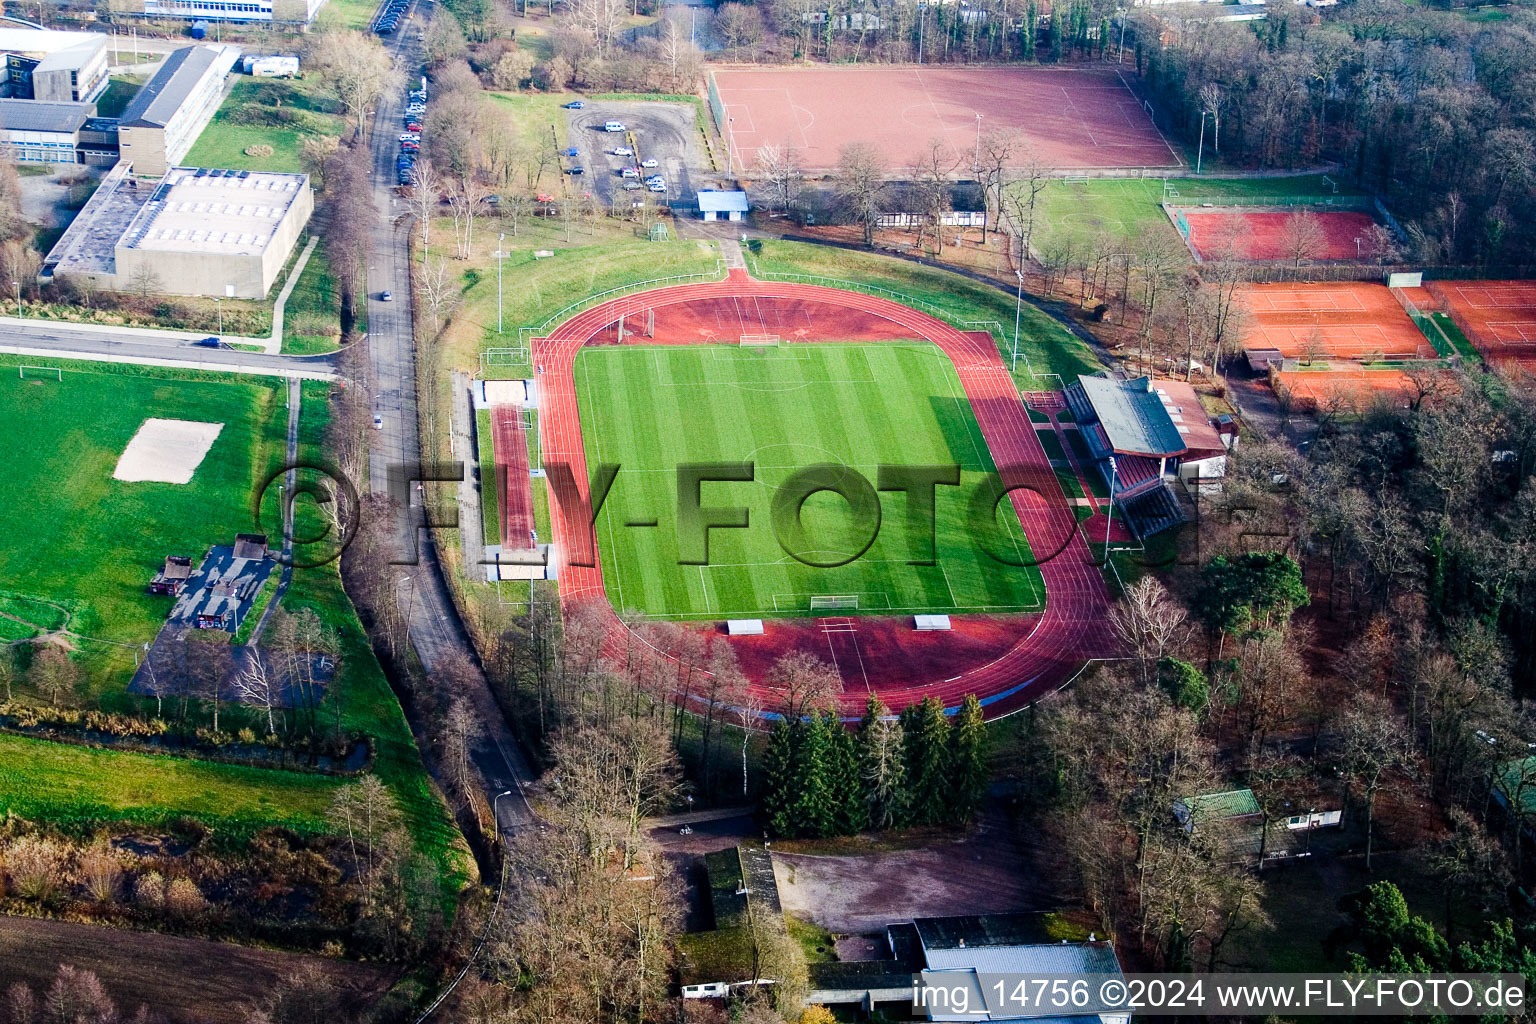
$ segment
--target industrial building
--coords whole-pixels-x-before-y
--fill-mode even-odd
[[[294,25],[308,25],[325,5],[325,0],[112,0],[113,14],[138,15],[148,18],[167,19],[260,22]]]
[[[239,55],[238,47],[201,45],[182,48],[169,55],[153,78],[141,88],[125,108],[118,122],[118,146],[123,161],[132,165],[137,175],[160,176],[184,157],[213,116],[221,103],[224,85]]]
[[[5,59],[5,75],[0,87],[0,97],[62,103],[94,101],[108,85],[108,37],[102,33],[7,27],[0,27],[0,53]]]
[[[160,181],[144,180],[124,161],[114,168],[44,261],[40,279],[75,279],[100,289],[259,299],[266,297],[314,210],[307,174],[173,168]]]

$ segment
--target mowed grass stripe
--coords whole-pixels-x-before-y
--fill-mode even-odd
[[[951,363],[929,343],[787,346],[780,349],[607,347],[582,350],[575,368],[588,459],[621,463],[622,468],[597,523],[597,537],[610,598],[618,608],[671,618],[807,613],[809,594],[863,594],[860,611],[1016,611],[1037,609],[1043,593],[1037,569],[1010,567],[987,557],[971,534],[969,500],[994,466]],[[908,537],[906,500],[900,493],[883,493],[881,531],[862,559],[838,568],[816,568],[793,561],[779,548],[769,517],[773,490],[796,470],[820,461],[852,466],[875,484],[878,466],[959,463],[963,486],[938,489],[939,566],[906,565],[928,545]],[[758,467],[754,483],[704,483],[702,504],[749,507],[750,529],[710,531],[710,566],[677,565],[675,470],[680,463],[748,461]],[[805,502],[804,518],[811,541],[825,552],[858,550],[868,530],[853,522],[841,497],[823,492]],[[999,550],[1028,549],[1010,506],[1005,503],[992,541]],[[625,522],[655,518],[657,527],[627,527]]]

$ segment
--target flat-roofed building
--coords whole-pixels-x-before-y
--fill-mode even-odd
[[[224,84],[239,55],[239,48],[227,46],[190,46],[170,53],[155,76],[139,90],[124,110],[119,121],[118,142],[122,160],[132,164],[136,175],[160,176],[184,157],[220,106]]]
[[[96,112],[95,103],[53,102],[18,99],[0,99],[0,160],[32,164],[73,164],[81,161],[78,152],[81,130]]]
[[[174,168],[159,181],[145,181],[129,171],[125,161],[108,176],[44,261],[42,276],[81,279],[100,289],[260,299],[266,297],[314,210],[307,174]]]
[[[102,33],[7,27],[0,27],[0,52],[5,58],[5,80],[0,85],[0,94],[15,98],[54,102],[87,102],[95,100],[108,85],[108,37]]]
[[[149,18],[168,19],[255,22],[296,25],[309,25],[327,0],[109,0],[114,14],[137,15]]]

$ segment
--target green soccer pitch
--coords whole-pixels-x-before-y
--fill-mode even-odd
[[[1038,569],[1005,565],[984,552],[982,545],[1028,557],[1029,548],[1012,507],[1006,500],[984,539],[969,527],[970,500],[995,467],[951,361],[930,343],[584,348],[576,358],[575,377],[588,467],[604,462],[621,465],[595,527],[606,592],[616,609],[669,618],[786,617],[811,614],[1016,613],[1042,609],[1045,589]],[[774,491],[793,472],[813,464],[852,466],[874,485],[879,465],[959,464],[962,484],[936,488],[936,565],[907,565],[927,544],[909,533],[905,493],[882,492],[880,531],[867,551],[847,565],[827,569],[796,562],[780,548],[769,514]],[[756,464],[753,482],[712,482],[702,485],[702,505],[748,507],[749,528],[710,530],[709,565],[678,565],[676,467],[687,462],[749,462]],[[805,501],[801,521],[819,562],[857,550],[869,528],[860,529],[843,497],[824,491]],[[811,608],[812,597],[857,597],[857,607]],[[655,519],[655,527],[627,524]]]

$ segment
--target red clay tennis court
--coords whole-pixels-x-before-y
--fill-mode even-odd
[[[1341,371],[1281,371],[1276,374],[1276,386],[1290,396],[1295,408],[1306,410],[1328,408],[1360,412],[1381,401],[1398,406],[1408,405],[1419,393],[1419,388],[1409,376],[1400,370],[1354,368]]]
[[[1437,353],[1386,286],[1371,283],[1343,282],[1311,284],[1261,284],[1241,286],[1237,298],[1249,313],[1240,344],[1247,350],[1275,350],[1287,358],[1300,358],[1315,354],[1341,359],[1382,358],[1435,358]]]
[[[1183,162],[1160,133],[1139,100],[1113,69],[1037,68],[834,68],[715,71],[710,86],[724,106],[736,167],[752,168],[760,146],[794,146],[806,170],[823,173],[836,167],[840,148],[853,141],[869,142],[884,152],[893,173],[908,165],[933,137],[943,138],[969,171],[976,147],[979,113],[981,130],[1012,129],[1021,133],[1023,143],[1014,150],[1018,166],[1036,158],[1056,169],[1179,167]]]
[[[1450,314],[1453,320],[1490,362],[1501,363],[1513,361],[1529,369],[1536,368],[1536,281],[1485,281],[1448,281],[1426,282],[1426,288]]]
[[[1286,223],[1297,211],[1260,211],[1206,210],[1185,208],[1180,211],[1187,219],[1190,228],[1189,245],[1203,261],[1220,257],[1230,244],[1237,259],[1256,262],[1293,260],[1295,255],[1285,245]],[[1322,250],[1310,258],[1316,260],[1360,260],[1365,233],[1375,222],[1366,214],[1347,211],[1308,211],[1322,230],[1324,241]]]

